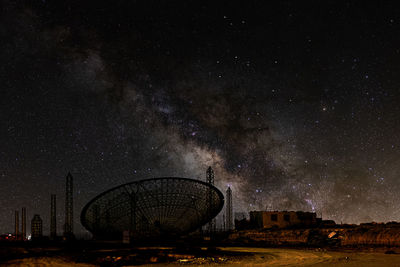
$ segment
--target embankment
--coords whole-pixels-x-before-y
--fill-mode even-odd
[[[367,225],[337,225],[337,227],[325,228],[295,229],[273,229],[251,230],[245,230],[234,232],[228,236],[228,242],[269,246],[358,246],[377,246],[400,247],[400,225],[378,224],[369,224]]]

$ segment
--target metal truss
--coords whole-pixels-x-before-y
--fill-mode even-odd
[[[133,237],[182,235],[194,231],[211,220],[222,210],[224,203],[223,195],[214,185],[197,180],[174,177],[166,177],[143,180],[125,184],[109,190],[101,194],[88,203],[83,209],[81,215],[81,221],[83,226],[97,237],[121,238],[123,231],[129,230]]]

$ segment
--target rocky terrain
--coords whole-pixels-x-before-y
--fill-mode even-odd
[[[329,246],[344,247],[373,246],[396,247],[400,247],[400,225],[396,223],[376,224],[378,223],[368,223],[370,224],[352,225],[336,225],[336,227],[304,229],[299,228],[295,229],[275,229],[247,230],[237,231],[230,234],[228,238],[229,242],[237,243],[254,244],[266,246],[305,246],[310,247]]]

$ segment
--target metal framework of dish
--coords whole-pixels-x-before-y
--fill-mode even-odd
[[[122,238],[122,232],[128,230],[132,237],[167,236],[177,236],[192,232],[205,224],[215,217],[222,210],[224,203],[223,194],[215,187],[208,183],[193,179],[173,177],[167,177],[142,180],[118,186],[103,193],[91,200],[83,209],[81,215],[81,224],[97,238]]]

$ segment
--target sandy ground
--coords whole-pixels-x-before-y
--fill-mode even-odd
[[[68,267],[66,266],[83,267],[95,266],[97,265],[79,263],[75,263],[62,258],[54,257],[40,257],[36,258],[29,258],[14,260],[12,260],[2,264],[2,266],[8,266],[29,267],[45,267],[49,266],[56,267]]]
[[[231,251],[252,252],[255,255],[239,262],[231,262],[230,266],[311,266],[355,266],[359,267],[378,266],[400,266],[400,255],[396,254],[373,253],[363,252],[330,252],[306,250],[286,249],[262,248],[219,248],[223,250],[227,249]]]
[[[400,266],[400,254],[388,254],[373,252],[338,252],[326,251],[268,248],[224,247],[220,247],[220,251],[241,252],[251,252],[252,256],[234,259],[229,259],[224,263],[193,264],[190,261],[186,262],[185,261],[169,263],[157,263],[142,265],[140,266],[174,266],[178,265],[197,266],[239,266],[243,267],[264,266],[352,266],[357,267],[384,266],[382,267]],[[53,266],[57,267],[72,266],[86,267],[91,266],[97,266],[92,264],[76,263],[70,261],[66,258],[56,257],[39,257],[37,258],[29,258],[7,261],[4,266]]]

